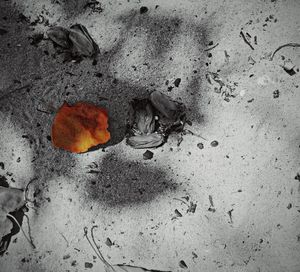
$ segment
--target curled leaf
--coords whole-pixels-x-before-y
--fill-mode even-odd
[[[108,142],[110,138],[110,134],[108,130],[108,116],[106,110],[91,104],[80,102],[73,105],[70,105],[65,102],[61,108],[58,111],[55,117],[52,127],[52,142],[55,147],[61,148],[72,152],[79,153],[87,151],[91,147]]]
[[[88,32],[88,30],[83,25],[79,24],[75,24],[68,29],[63,27],[57,26],[51,27],[47,32],[48,37],[57,45],[67,50],[74,57],[93,57],[97,55],[99,51],[99,47],[94,41]]]
[[[133,147],[134,148],[139,149],[148,148],[152,148],[160,146],[164,142],[164,138],[163,135],[156,133],[151,133],[153,134],[145,135],[140,135],[132,136],[127,139],[127,144]]]

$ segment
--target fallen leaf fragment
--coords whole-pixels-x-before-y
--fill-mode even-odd
[[[106,110],[97,106],[83,102],[79,102],[73,105],[70,105],[65,102],[56,114],[52,127],[52,142],[55,147],[61,148],[71,152],[78,153],[86,152],[89,148],[109,142],[110,134],[108,130],[108,116]]]

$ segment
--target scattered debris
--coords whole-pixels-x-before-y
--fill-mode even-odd
[[[99,52],[99,48],[90,35],[87,30],[83,25],[79,24],[75,24],[68,29],[58,26],[51,27],[47,32],[48,37],[53,41],[55,45],[57,45],[71,55],[72,59],[75,59],[79,61],[84,57],[95,58]]]
[[[210,85],[211,84],[213,86],[216,93],[221,93],[221,98],[222,96],[224,100],[228,102],[230,101],[230,98],[232,98],[236,97],[235,91],[235,87],[228,83],[225,83],[218,73],[210,72],[209,71],[206,75],[206,78]],[[237,87],[236,83],[235,84]]]
[[[270,58],[271,62],[272,61],[276,53],[283,48],[288,47],[300,47],[300,43],[286,43],[288,44],[284,44],[278,47],[272,54]]]
[[[182,259],[179,263],[179,266],[182,268],[187,269],[188,267],[184,261]]]
[[[253,50],[254,50],[254,48],[251,44],[249,40],[250,37],[251,39],[251,35],[249,38],[248,36],[246,37],[244,33],[242,32],[244,31],[240,31],[240,34],[246,44],[250,46],[249,47]]]
[[[78,102],[74,105],[70,105],[65,102],[57,112],[52,125],[52,130],[51,134],[52,142],[54,146],[71,152],[80,153],[88,151],[92,147],[106,143],[110,140],[110,134],[108,130],[108,116],[106,110],[97,106],[83,102]]]
[[[218,144],[218,141],[215,140],[211,142],[211,146],[214,147],[218,146],[219,142]]]
[[[149,160],[153,158],[153,152],[152,152],[149,150],[147,150],[143,155],[143,159],[145,160]]]
[[[273,97],[274,99],[279,98],[280,93],[278,89],[274,91],[273,92]]]
[[[230,223],[233,223],[232,217],[232,213],[234,209],[232,209],[227,212],[229,216],[230,220]]]
[[[196,203],[190,202],[190,204],[187,210],[187,213],[191,212],[189,213],[195,213],[197,205]]]
[[[194,252],[192,252],[192,256],[193,255],[192,259],[198,258],[198,255]]]
[[[127,272],[171,272],[171,271],[151,270],[146,269],[146,268],[128,265],[122,264],[111,265],[104,257],[99,249],[99,246],[96,244],[93,231],[97,226],[93,226],[91,229],[91,240],[88,236],[88,230],[86,226],[84,229],[84,235],[92,249],[103,264],[105,267],[105,271],[108,272],[122,272],[120,271]]]
[[[129,130],[127,133],[127,144],[135,148],[148,148],[157,147],[163,144],[166,140],[169,134],[173,132],[182,132],[184,126],[186,121],[186,108],[183,104],[173,100],[168,96],[158,91],[155,91],[150,94],[150,99],[143,99],[139,100],[135,99],[132,103],[132,107],[129,124]]]

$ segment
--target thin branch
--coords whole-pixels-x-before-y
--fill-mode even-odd
[[[242,37],[245,43],[249,45],[252,50],[254,50],[254,48],[247,39],[242,31],[241,30],[240,34]]]
[[[218,43],[213,46],[209,48],[203,50],[205,51],[209,51],[213,49],[219,45],[219,43]]]
[[[7,217],[11,218],[17,225],[22,232],[24,236],[31,246],[35,249],[36,247],[33,242],[25,233],[23,229],[17,220],[13,215],[9,214],[7,214]]]
[[[286,43],[288,44],[284,44],[278,47],[273,53],[270,58],[271,62],[272,61],[276,53],[280,50],[285,47],[300,47],[300,44],[298,43]]]

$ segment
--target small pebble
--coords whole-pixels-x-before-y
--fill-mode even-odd
[[[179,87],[180,81],[181,83],[181,78],[177,78],[174,82],[175,87]]]
[[[278,98],[280,93],[279,90],[275,90],[273,93],[273,97],[274,99]]]
[[[182,269],[183,268],[187,269],[188,267],[184,261],[182,259],[179,263],[179,265]]]
[[[153,158],[153,152],[152,152],[149,150],[147,150],[143,155],[143,159],[145,160],[149,160]]]
[[[204,147],[203,143],[198,143],[197,146],[199,149],[203,149]]]
[[[143,14],[147,12],[148,10],[148,8],[144,6],[143,5],[140,9],[140,14]]]
[[[219,142],[218,144],[218,141],[215,140],[211,142],[211,146],[214,147],[218,146]]]
[[[85,268],[92,268],[93,266],[93,264],[88,262],[85,262]]]

